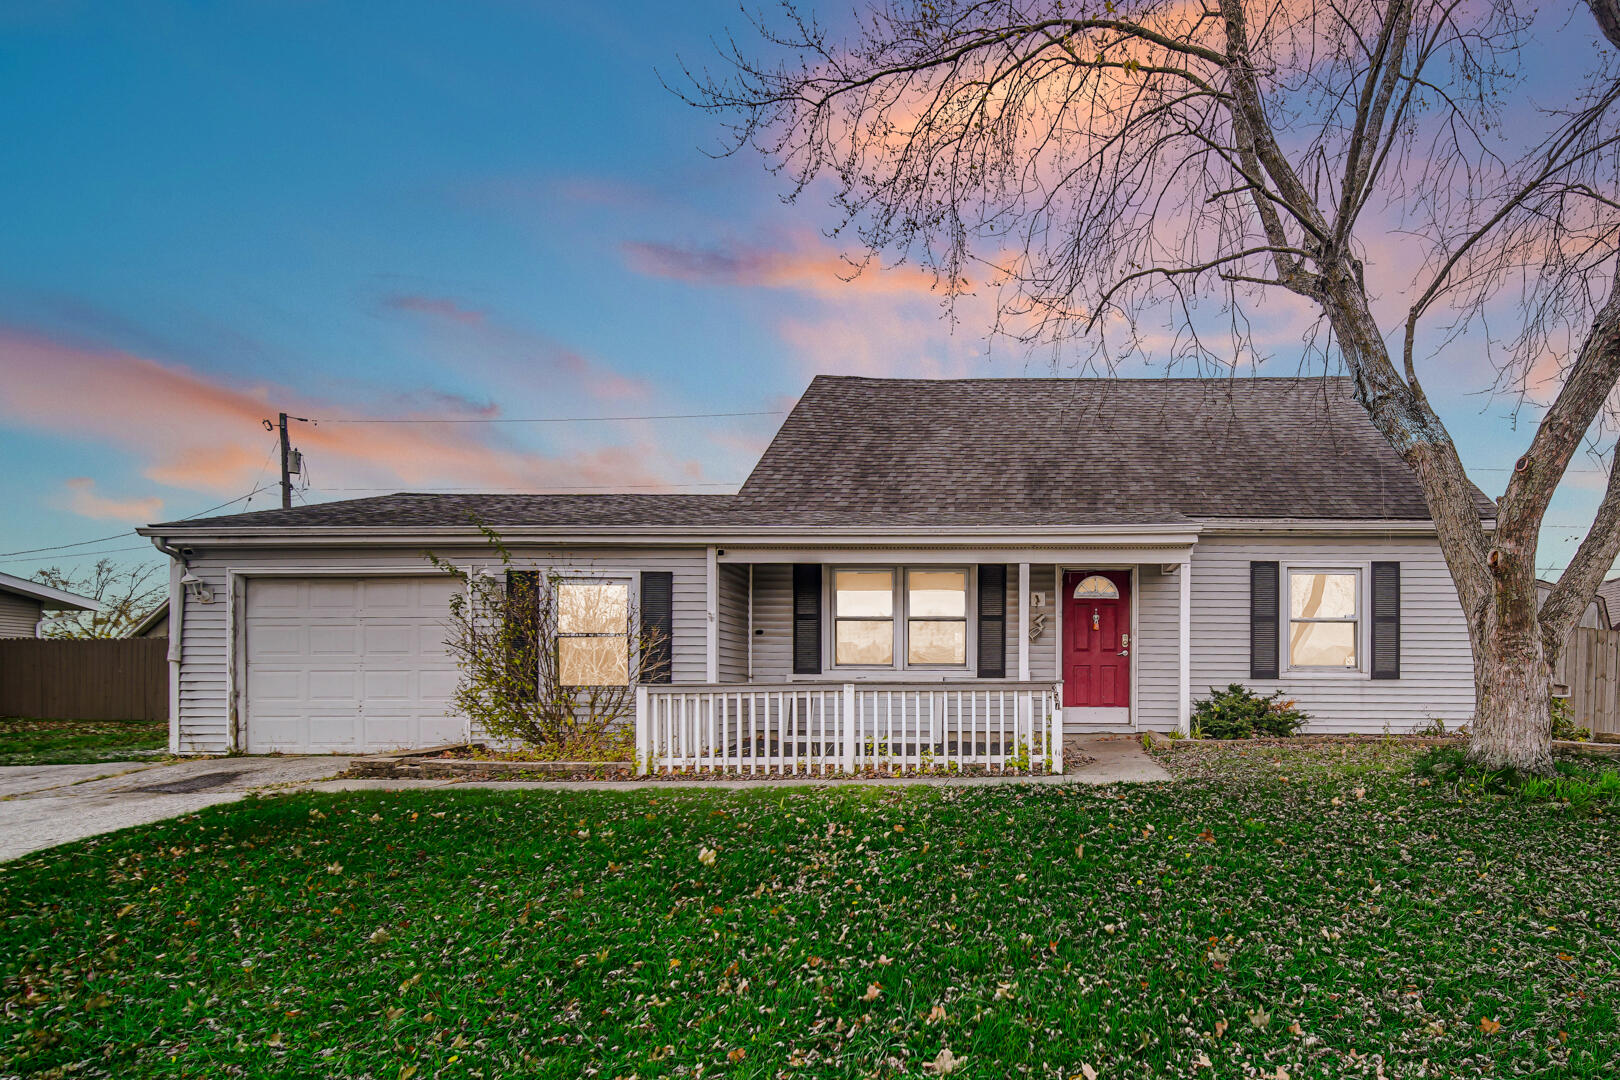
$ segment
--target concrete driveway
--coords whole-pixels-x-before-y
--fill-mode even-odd
[[[305,785],[331,778],[348,767],[347,757],[247,757],[194,759],[168,763],[140,762],[0,767],[0,862],[66,842],[189,813],[214,804],[237,801],[253,790]]]

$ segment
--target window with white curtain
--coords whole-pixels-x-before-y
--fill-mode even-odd
[[[1289,667],[1355,670],[1359,665],[1360,573],[1354,570],[1289,569]]]

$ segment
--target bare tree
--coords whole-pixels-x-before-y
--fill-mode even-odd
[[[57,567],[43,569],[34,575],[34,580],[42,584],[96,600],[102,605],[99,612],[67,610],[51,614],[41,634],[48,638],[116,638],[124,636],[160,603],[167,601],[167,580],[154,580],[163,566],[156,564],[121,565],[106,559],[99,559],[89,571],[70,572]]]
[[[480,525],[501,561],[501,571],[470,571],[430,552],[429,560],[464,586],[451,598],[447,645],[461,671],[452,699],[456,709],[493,738],[517,742],[557,759],[592,760],[615,759],[630,751],[638,683],[663,680],[671,662],[667,635],[651,627],[644,630],[626,584],[548,568],[529,568],[517,563],[496,531]]]
[[[688,70],[688,101],[726,117],[737,148],[756,147],[798,196],[823,184],[842,215],[837,231],[859,239],[856,266],[884,251],[928,265],[949,297],[982,280],[997,290],[996,333],[1056,347],[1078,342],[1086,369],[1109,371],[1131,356],[1230,372],[1257,355],[1250,327],[1262,299],[1303,307],[1315,328],[1315,355],[1342,363],[1371,419],[1420,480],[1465,613],[1475,661],[1477,709],[1469,754],[1486,765],[1550,770],[1549,663],[1620,550],[1620,472],[1613,473],[1594,526],[1539,613],[1534,585],[1537,538],[1549,500],[1620,376],[1620,293],[1613,288],[1618,202],[1615,51],[1602,43],[1565,61],[1587,69],[1564,104],[1529,106],[1517,69],[1537,12],[1504,0],[1282,0],[1087,0],[887,0],[864,9],[841,41],[789,3],[776,18],[754,20],[762,43],[747,50],[728,38],[719,75]],[[1497,384],[1522,389],[1550,363],[1562,377],[1487,526],[1452,439],[1421,384],[1419,367],[1484,335]],[[1397,236],[1411,256],[1388,281],[1368,281],[1367,249]],[[1590,0],[1606,35],[1620,45],[1617,0]],[[1378,299],[1406,297],[1398,313]]]

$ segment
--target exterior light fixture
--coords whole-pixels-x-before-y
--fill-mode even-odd
[[[211,604],[215,598],[214,592],[207,582],[188,570],[180,580],[186,596],[200,604]]]

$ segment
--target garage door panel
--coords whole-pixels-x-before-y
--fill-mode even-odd
[[[417,583],[402,581],[374,581],[365,583],[363,600],[365,609],[369,612],[385,612],[390,609],[398,610],[414,608],[421,602],[420,595],[424,590]]]
[[[268,613],[276,609],[296,611],[301,609],[305,602],[303,585],[302,581],[292,580],[265,579],[253,581],[254,602],[261,611]]]
[[[408,670],[378,670],[368,669],[364,674],[364,686],[367,703],[380,699],[409,700],[417,697],[414,673]]]
[[[297,701],[305,696],[304,678],[300,671],[268,670],[261,666],[250,667],[247,689],[250,699],[256,702]]]
[[[352,624],[336,624],[331,626],[321,625],[308,626],[305,632],[307,636],[307,654],[312,656],[331,655],[347,656],[356,652],[359,636],[359,627]]]
[[[417,652],[417,628],[405,623],[384,623],[367,620],[363,629],[365,651],[370,655],[389,654],[407,656]],[[443,632],[439,629],[438,636],[443,638]]]
[[[419,690],[424,698],[449,702],[455,690],[458,680],[458,673],[454,668],[422,670],[419,675]]]
[[[357,700],[361,689],[361,672],[350,669],[329,670],[310,669],[307,674],[306,692],[311,703],[317,705],[336,702],[347,706]]]
[[[313,609],[340,609],[352,613],[358,606],[361,582],[355,579],[333,578],[307,578],[303,586],[307,593],[306,606]]]
[[[448,714],[458,673],[444,643],[453,582],[446,578],[310,578],[300,579],[250,578],[244,607],[245,743],[250,752],[365,752],[443,743],[464,737],[464,721]]]
[[[249,640],[249,659],[268,658],[297,657],[303,655],[307,648],[303,628],[295,625],[288,625],[266,622]]]

